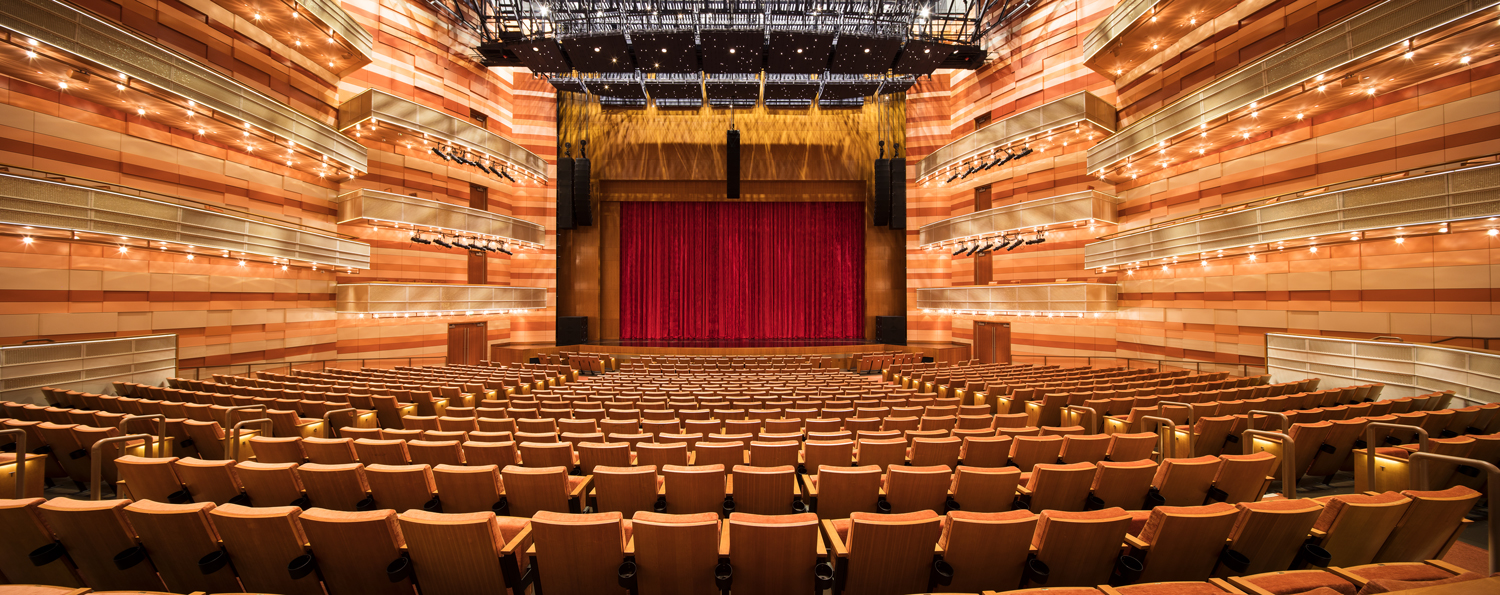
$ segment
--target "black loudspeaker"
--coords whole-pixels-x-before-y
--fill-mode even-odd
[[[574,200],[573,194],[574,170],[574,159],[568,157],[558,158],[556,181],[557,186],[556,191],[556,224],[558,229],[575,229],[575,222],[573,210]]]
[[[890,159],[889,185],[890,193],[889,207],[890,211],[889,224],[890,229],[900,230],[905,229],[906,165],[905,158]]]
[[[726,162],[726,197],[732,199],[740,199],[740,134],[738,130],[728,130],[726,136],[727,157]]]
[[[585,344],[588,339],[588,318],[581,316],[557,316],[556,345],[560,346]]]
[[[878,227],[890,225],[891,213],[890,160],[882,158],[874,160],[874,190],[873,225]]]
[[[906,328],[904,316],[876,316],[876,343],[895,345],[906,345]]]
[[[573,187],[572,196],[573,200],[572,215],[577,226],[591,226],[592,222],[590,185],[591,165],[588,158],[582,156],[574,160]]]

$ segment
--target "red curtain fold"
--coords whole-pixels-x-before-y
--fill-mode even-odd
[[[864,204],[860,203],[768,202],[624,202],[622,206],[621,239],[621,338],[627,340],[664,340],[863,339]]]

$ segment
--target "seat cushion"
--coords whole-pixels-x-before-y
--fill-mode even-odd
[[[1405,581],[1393,579],[1372,579],[1360,590],[1359,595],[1369,595],[1456,583],[1481,579],[1482,575],[1472,572],[1466,572],[1462,574],[1434,580]]]
[[[1358,589],[1355,585],[1331,573],[1321,570],[1304,570],[1267,573],[1245,577],[1243,580],[1275,595],[1301,595],[1323,587],[1336,591],[1341,595],[1355,595]]]

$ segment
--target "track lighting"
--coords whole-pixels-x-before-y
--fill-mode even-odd
[[[959,244],[958,250],[952,253],[953,256],[957,256],[963,253],[967,250],[967,246],[964,244]]]
[[[975,242],[970,249],[966,253],[967,256],[971,256],[978,252],[982,246],[980,242]]]
[[[513,255],[513,252],[507,249],[505,243],[501,242],[498,246],[498,251],[507,255]]]
[[[424,244],[431,244],[431,241],[427,240],[420,232],[413,232],[411,239],[412,242]]]
[[[446,248],[450,248],[454,245],[450,243],[445,235],[439,234],[434,240],[433,238],[433,243]]]
[[[441,158],[445,161],[449,161],[451,159],[438,149],[434,147],[429,150],[433,153]]]
[[[1016,156],[1012,154],[1007,150],[1002,150],[1005,154],[1005,155],[997,157],[994,160],[984,167],[985,170],[1004,164],[1009,161],[1016,158]]]

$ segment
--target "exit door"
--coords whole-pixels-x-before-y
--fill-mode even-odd
[[[975,324],[975,341],[974,348],[975,358],[982,363],[1011,363],[1010,336],[1010,324],[978,321]]]
[[[448,352],[447,359],[449,364],[478,365],[482,359],[486,359],[487,331],[485,321],[475,323],[457,323],[449,324],[448,331]]]

